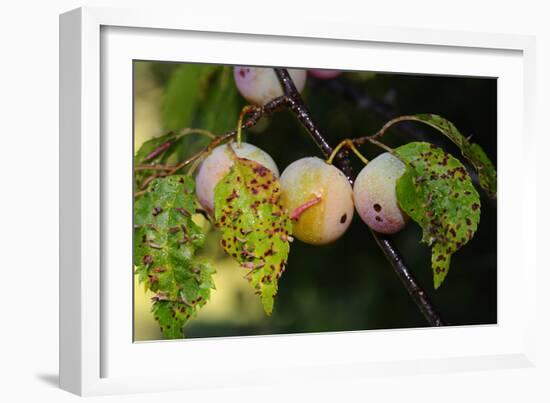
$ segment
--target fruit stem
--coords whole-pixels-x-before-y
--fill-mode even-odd
[[[343,147],[347,147],[348,148],[366,165],[369,163],[368,159],[360,153],[358,149],[356,148],[351,139],[346,139],[342,141],[334,148],[334,149],[327,160],[326,161],[328,164],[332,164],[334,159],[338,153]]]
[[[248,113],[255,112],[260,112],[259,109],[262,109],[256,106],[250,105],[244,106],[240,113],[238,123],[236,137],[237,148],[240,148],[241,144],[242,130],[243,121],[245,117]]]

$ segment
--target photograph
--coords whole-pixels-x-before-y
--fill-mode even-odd
[[[182,339],[405,329],[439,326],[497,325],[497,78],[370,71],[333,70],[276,66],[238,66],[151,60],[133,61],[133,147],[133,222],[133,267],[124,268],[133,287],[133,342]]]

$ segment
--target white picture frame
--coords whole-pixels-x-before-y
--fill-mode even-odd
[[[529,36],[365,26],[309,21],[282,26],[270,21],[234,21],[213,17],[207,21],[164,10],[121,10],[83,7],[60,16],[60,386],[79,395],[143,392],[230,385],[245,385],[313,379],[357,377],[383,373],[394,374],[534,366],[535,310],[536,264],[525,243],[516,244],[512,256],[510,232],[519,240],[536,231],[534,213],[524,203],[525,192],[514,191],[509,184],[521,182],[525,189],[535,188],[535,177],[523,178],[505,162],[511,153],[530,167],[533,150],[534,39]],[[105,268],[124,263],[131,258],[131,234],[131,209],[127,191],[131,189],[131,140],[128,136],[131,98],[127,98],[132,70],[125,70],[132,59],[199,61],[211,63],[275,65],[489,76],[499,76],[499,228],[498,325],[484,326],[213,339],[135,344],[128,336],[131,331],[131,281],[114,295],[112,288],[125,280]],[[177,368],[172,364],[183,350],[187,365]],[[320,55],[328,49],[338,56],[325,60]],[[244,44],[255,51],[246,54],[235,51]],[[155,367],[155,375],[144,372],[136,362],[147,368]],[[406,342],[415,345],[414,351],[398,347]],[[254,357],[267,354],[269,365]],[[514,95],[513,99],[502,99],[501,91]],[[122,247],[112,248],[112,239],[120,240]],[[515,214],[518,220],[501,220],[509,214]],[[421,56],[435,56],[429,65]],[[351,50],[362,57],[349,58]],[[117,166],[111,160],[117,149]],[[286,48],[284,58],[277,52]],[[308,47],[308,57],[300,51]],[[116,130],[120,137],[108,135]]]

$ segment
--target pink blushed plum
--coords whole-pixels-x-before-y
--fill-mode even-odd
[[[262,68],[239,66],[234,68],[234,77],[237,88],[243,97],[252,104],[261,106],[275,98],[283,95],[283,91],[273,68]],[[288,69],[288,71],[298,91],[301,92],[305,85],[307,75],[305,70]]]
[[[317,69],[311,69],[307,71],[311,76],[316,78],[319,79],[332,79],[342,74],[342,71],[337,70]]]
[[[406,225],[407,217],[399,207],[396,194],[396,182],[402,176],[406,169],[404,163],[390,153],[384,153],[371,160],[361,171],[355,181],[353,191],[355,207],[362,220],[371,228],[377,232],[385,234],[393,234],[401,230]]]
[[[279,171],[273,159],[266,152],[251,144],[247,143],[241,143],[240,147],[235,143],[221,145],[212,150],[200,165],[196,178],[196,194],[200,204],[208,213],[213,213],[214,209],[214,191],[217,184],[229,171],[233,164],[230,147],[239,158],[245,158],[256,162],[271,170],[277,178],[279,175]]]

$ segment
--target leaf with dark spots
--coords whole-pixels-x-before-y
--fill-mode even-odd
[[[480,219],[480,206],[479,195],[472,183],[470,178],[460,161],[429,143],[413,142],[400,147],[395,150],[396,154],[407,166],[405,174],[398,180],[396,189],[398,201],[402,209],[416,222],[423,228],[422,242],[426,243],[432,247],[432,265],[434,280],[434,288],[438,288],[444,280],[449,270],[451,255],[463,246],[473,237]],[[417,179],[428,177],[428,172],[433,172],[436,179],[422,180]]]
[[[271,315],[278,288],[278,281],[284,270],[288,256],[292,225],[288,213],[280,203],[280,188],[278,180],[270,170],[251,160],[234,157],[234,163],[228,174],[216,185],[214,206],[216,225],[223,231],[221,244],[226,253],[236,259],[242,267],[248,270],[246,277],[256,292],[261,295],[262,304],[266,313]]]
[[[183,338],[183,328],[190,318],[196,316],[197,310],[206,303],[210,296],[210,290],[214,288],[212,276],[214,270],[208,261],[198,258],[194,255],[204,245],[205,235],[201,227],[193,221],[192,213],[196,208],[193,179],[187,176],[176,175],[154,180],[144,195],[136,200],[134,205],[135,239],[144,241],[134,244],[134,263],[139,280],[148,289],[155,293],[152,306],[152,311],[166,338]]]
[[[475,169],[479,178],[479,184],[485,191],[489,197],[496,198],[497,190],[497,173],[493,164],[482,148],[482,147],[475,143],[471,143],[468,138],[460,133],[453,123],[435,114],[416,114],[418,115],[404,116],[402,120],[415,120],[426,124],[434,128],[451,140],[454,144],[458,146],[462,154],[470,163]],[[445,163],[443,160],[439,163]]]

